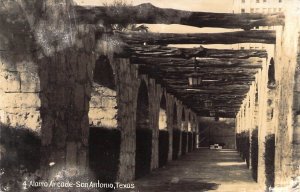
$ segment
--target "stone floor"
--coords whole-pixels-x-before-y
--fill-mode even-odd
[[[220,150],[198,149],[198,150],[188,154],[175,161],[170,162],[166,167],[154,171],[149,175],[136,181],[135,183],[136,187],[132,192],[196,192],[207,191],[230,192],[257,192],[261,191],[256,183],[252,179],[250,170],[246,168],[246,164],[241,159],[236,151],[230,150]]]

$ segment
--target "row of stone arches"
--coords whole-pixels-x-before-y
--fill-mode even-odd
[[[192,124],[196,124],[196,120],[191,114],[189,110],[182,106],[174,100],[173,102],[168,102],[167,93],[162,90],[158,98],[154,99],[159,101],[157,119],[157,128],[153,127],[153,123],[151,123],[151,104],[154,100],[150,95],[150,86],[145,77],[140,77],[136,93],[136,103],[134,133],[135,137],[134,178],[137,179],[149,174],[152,169],[165,166],[168,161],[178,159],[180,155],[184,155],[196,147],[192,143],[196,143],[196,135],[191,132],[196,130],[196,126],[192,129]],[[118,85],[116,75],[116,70],[110,63],[107,57],[101,56],[97,61],[95,66],[93,88],[90,104],[90,111],[89,115],[90,123],[89,150],[89,167],[98,179],[107,182],[112,182],[118,179],[118,172],[120,164],[120,157],[122,141],[122,131],[118,125],[118,107]],[[153,156],[158,156],[158,165],[153,165]],[[157,150],[152,151],[156,144]],[[157,144],[155,142],[155,137],[157,137]],[[106,105],[104,102],[112,103]],[[109,115],[109,111],[114,111],[110,114]],[[93,110],[95,114],[91,113]]]

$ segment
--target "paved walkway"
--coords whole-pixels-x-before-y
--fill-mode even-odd
[[[253,181],[250,170],[246,166],[246,165],[241,159],[236,151],[230,150],[220,150],[198,149],[198,150],[188,154],[175,161],[170,162],[166,167],[154,171],[149,175],[136,181],[136,189],[131,191],[138,192],[196,192],[207,191],[230,192],[259,192],[258,184]]]

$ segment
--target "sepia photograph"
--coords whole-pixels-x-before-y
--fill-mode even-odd
[[[4,0],[0,0],[0,192],[214,192],[300,192],[300,0]]]

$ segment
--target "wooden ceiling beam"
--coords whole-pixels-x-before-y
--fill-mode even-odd
[[[120,24],[135,23],[158,24],[179,24],[197,27],[208,27],[231,28],[235,28],[250,29],[256,26],[267,26],[284,25],[284,16],[282,13],[264,14],[249,14],[251,13],[243,14],[219,13],[197,12],[185,11],[173,9],[158,8],[149,3],[145,3],[137,6],[121,6],[117,7],[111,6],[100,6],[92,7],[74,6],[75,13],[73,17],[78,23],[93,24],[103,23],[105,24]]]
[[[160,58],[162,63],[165,58],[174,58],[171,60],[175,62],[177,61],[179,62],[185,59],[190,59],[194,57],[220,58],[245,59],[254,57],[261,58],[267,58],[268,56],[266,50],[243,50],[221,49],[208,49],[202,46],[194,48],[183,48],[169,47],[157,45],[156,46],[152,45],[147,45],[145,46],[133,46],[125,47],[124,50],[123,55],[131,57],[149,57]]]
[[[116,32],[115,34],[128,44],[140,45],[144,44],[153,45],[181,44],[224,44],[247,43],[253,43],[276,44],[276,32],[269,30],[252,30],[248,31],[241,31],[221,33],[189,33],[185,34],[171,33],[154,33],[146,32],[148,33],[140,32]]]

